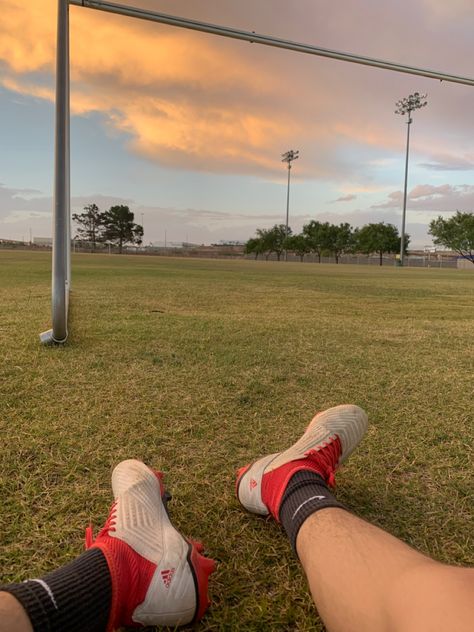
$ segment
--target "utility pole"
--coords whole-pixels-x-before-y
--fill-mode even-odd
[[[408,170],[409,152],[410,126],[413,120],[411,114],[415,109],[419,109],[427,105],[426,94],[422,95],[416,92],[400,100],[396,103],[395,113],[402,115],[407,114],[407,137],[406,150],[405,169],[404,192],[402,218],[399,265],[404,266],[405,234],[406,216],[407,194]]]
[[[285,238],[288,239],[289,225],[289,210],[290,188],[290,179],[291,165],[292,161],[299,158],[299,150],[289,150],[280,156],[282,156],[282,162],[286,162],[288,165],[288,172],[287,193],[286,216],[286,221]],[[289,260],[288,259],[288,253],[285,247],[285,261]]]

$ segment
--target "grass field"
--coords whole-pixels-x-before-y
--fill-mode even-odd
[[[471,271],[384,268],[348,266],[81,255],[74,256],[69,343],[62,348],[42,348],[37,334],[50,326],[50,254],[0,252],[1,348],[0,384],[1,463],[0,562],[3,581],[38,576],[80,553],[84,528],[90,521],[101,527],[111,502],[110,470],[122,458],[135,457],[163,470],[174,499],[169,506],[175,524],[186,534],[203,540],[209,553],[219,564],[211,582],[212,607],[198,630],[323,630],[308,594],[301,571],[277,525],[244,513],[234,498],[234,471],[252,458],[287,446],[298,437],[317,410],[348,401],[366,408],[371,425],[367,438],[338,476],[338,497],[362,516],[440,560],[457,564],[474,563],[473,503],[473,421],[474,275]]]

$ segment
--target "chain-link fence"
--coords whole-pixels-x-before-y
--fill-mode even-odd
[[[292,262],[318,263],[325,264],[329,263],[381,266],[398,266],[398,259],[394,256],[383,256],[381,260],[379,256],[351,255],[340,255],[336,263],[335,256],[329,257],[324,256],[319,260],[318,256],[312,254],[306,255],[302,258],[289,252],[287,261]],[[458,259],[456,256],[426,253],[426,255],[406,255],[404,261],[404,267],[422,267],[445,268],[456,268]],[[267,257],[259,255],[258,260],[278,261],[277,255],[273,253]],[[255,255],[244,255],[248,259],[255,259]],[[280,258],[284,260],[284,253]]]

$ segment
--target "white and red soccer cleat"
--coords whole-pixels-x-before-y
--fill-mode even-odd
[[[147,626],[156,625],[177,626],[195,622],[202,618],[209,604],[208,591],[208,577],[215,569],[215,562],[201,555],[203,548],[201,544],[183,537],[171,524],[163,499],[165,493],[161,473],[153,471],[140,461],[126,460],[116,466],[112,474],[112,486],[115,499],[104,527],[93,541],[92,526],[86,530],[86,548],[99,547],[106,558],[110,570],[112,586],[112,601],[108,626],[108,631],[123,626]]]
[[[313,419],[300,439],[285,451],[265,456],[238,471],[236,485],[236,493],[240,502],[248,511],[262,515],[270,514],[279,521],[279,511],[282,498],[289,480],[297,471],[307,469],[318,473],[328,485],[333,485],[335,472],[340,464],[345,461],[362,439],[367,429],[368,421],[366,413],[357,405],[340,405],[319,413]]]

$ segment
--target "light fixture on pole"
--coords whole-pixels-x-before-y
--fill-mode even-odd
[[[286,218],[286,222],[285,237],[288,238],[289,226],[289,206],[290,184],[290,177],[291,165],[292,161],[299,158],[299,150],[289,150],[282,155],[282,162],[286,162],[288,165],[288,174],[287,195]],[[285,261],[287,261],[288,255],[286,248],[285,251]]]
[[[410,126],[412,122],[412,118],[411,113],[415,110],[426,106],[427,104],[426,98],[428,94],[420,95],[417,91],[407,97],[400,100],[396,103],[396,108],[395,113],[402,115],[408,114],[407,123],[407,137],[406,152],[405,169],[404,192],[400,246],[400,266],[403,266],[404,262],[405,236],[406,213],[407,195],[408,164],[409,152]]]

